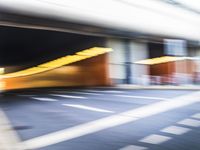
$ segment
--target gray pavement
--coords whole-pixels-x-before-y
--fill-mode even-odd
[[[1,97],[1,106],[19,137],[26,150],[27,149],[55,150],[141,150],[145,149],[156,150],[200,150],[200,96],[192,94],[199,91],[181,90],[137,90],[113,88],[74,89],[54,88],[50,89],[36,89],[12,92],[8,92],[5,96]]]

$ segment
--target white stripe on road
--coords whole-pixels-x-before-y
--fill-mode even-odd
[[[126,95],[113,95],[115,96],[127,98],[133,98],[144,99],[148,99],[161,100],[169,100],[166,98],[154,97],[144,96],[140,96]]]
[[[58,101],[58,100],[50,98],[46,98],[36,97],[30,97],[33,99],[41,101],[52,101],[50,102],[54,101]]]
[[[72,92],[75,94],[81,94],[92,95],[97,96],[104,95],[99,93],[95,93],[83,92]]]
[[[178,122],[178,124],[179,124],[192,127],[200,127],[200,121],[199,120],[191,119],[185,119],[183,120]]]
[[[161,130],[161,132],[168,133],[176,135],[181,135],[186,133],[190,131],[191,131],[191,129],[177,126],[171,126],[167,127]]]
[[[21,95],[17,95],[19,96],[28,97],[35,96],[37,95],[32,95],[20,94]]]
[[[200,119],[200,113],[198,113],[191,116],[191,117],[196,119]]]
[[[59,94],[51,94],[49,95],[56,96],[65,98],[69,98],[80,99],[88,99],[86,97],[78,96],[67,95],[61,94],[63,95]]]
[[[153,134],[151,135],[150,135],[138,141],[145,143],[154,144],[160,144],[165,142],[173,138],[170,137],[161,135]]]
[[[200,101],[200,92],[196,92],[191,94],[180,96],[169,101],[163,101],[146,106],[141,107],[136,109],[134,109],[107,117],[93,121],[69,128],[41,136],[33,138],[23,142],[22,145],[27,149],[35,149],[43,147],[61,142],[69,140],[97,132],[102,130],[121,125],[139,120],[154,115],[159,114],[164,112],[182,107],[193,104]]]
[[[92,95],[97,96],[102,95],[104,94],[96,93],[83,92],[73,91],[55,91],[53,92],[60,93],[66,93],[79,94],[88,95]]]
[[[124,91],[110,90],[85,90],[83,91],[91,92],[104,93],[124,93]]]
[[[88,110],[93,111],[100,112],[111,113],[115,113],[113,111],[105,110],[106,109],[101,109],[93,107],[91,107],[83,105],[69,104],[62,104],[63,106],[67,106],[76,108]]]
[[[12,126],[8,118],[1,108],[0,109],[0,149],[3,150],[24,150],[24,148],[19,144],[20,142],[20,138],[18,136],[17,131],[16,133]]]
[[[125,147],[124,147],[118,150],[148,150],[146,149],[148,148],[139,146],[133,145],[129,145]]]

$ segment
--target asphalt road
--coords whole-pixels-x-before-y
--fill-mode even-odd
[[[17,132],[20,139],[27,149],[56,150],[147,150],[200,150],[200,101],[192,101],[196,98],[200,100],[197,96],[191,95],[197,91],[171,90],[134,90],[93,88],[95,89],[65,89],[54,88],[50,89],[38,89],[14,92],[10,92],[0,98],[1,107],[6,114],[16,132]]]

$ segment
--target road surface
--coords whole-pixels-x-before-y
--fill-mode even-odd
[[[105,88],[72,89],[60,88],[52,88],[50,89],[37,89],[18,91],[12,91],[1,97],[1,108],[6,115],[21,142],[19,143],[26,149],[57,150],[147,150],[200,150],[200,99],[198,91],[174,90],[132,90]]]

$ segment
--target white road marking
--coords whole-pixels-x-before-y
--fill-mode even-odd
[[[37,95],[32,95],[20,94],[21,95],[17,95],[19,96],[28,97],[35,96]]]
[[[0,149],[3,150],[23,150],[23,147],[18,143],[20,143],[20,139],[14,129],[13,129],[11,124],[6,115],[3,111],[3,110],[0,109]]]
[[[102,95],[104,94],[96,93],[83,92],[73,91],[58,91],[55,93],[66,93],[79,94],[88,95],[92,95],[97,96]]]
[[[76,94],[83,94],[90,95],[99,96],[104,94],[96,93],[84,92],[73,92]]]
[[[80,99],[88,99],[86,97],[78,96],[67,95],[61,94],[63,95],[59,94],[51,94],[49,95],[56,96],[65,98],[69,98]]]
[[[36,97],[30,97],[33,99],[41,101],[49,101],[53,102],[54,101],[58,101],[58,100],[50,98],[46,98]]]
[[[161,135],[153,134],[151,135],[150,135],[138,141],[145,143],[154,144],[160,144],[165,142],[173,138]]]
[[[185,119],[183,120],[178,122],[178,124],[189,126],[194,127],[200,127],[200,121],[199,120],[191,119]]]
[[[103,92],[110,93],[124,93],[124,91],[112,90],[107,90]]]
[[[200,92],[194,92],[194,93],[177,97],[168,101],[163,101],[159,102],[149,105],[134,109],[107,117],[93,121],[75,126],[73,127],[58,131],[48,134],[30,139],[21,143],[26,149],[35,149],[43,147],[61,142],[69,140],[100,131],[113,127],[121,125],[132,122],[161,113],[171,110],[175,109],[196,103],[200,101]]]
[[[124,93],[124,91],[110,90],[85,90],[83,91],[91,92],[104,93]]]
[[[200,113],[198,113],[191,116],[191,117],[196,119],[200,119]]]
[[[177,126],[171,126],[167,127],[161,130],[163,132],[172,134],[177,135],[181,135],[186,133],[190,131],[191,131],[191,129]]]
[[[110,113],[114,113],[115,112],[103,109],[96,108],[83,105],[69,104],[61,104],[64,106],[72,107],[82,109],[93,111],[100,112]]]
[[[140,96],[126,95],[113,95],[115,96],[127,98],[131,98],[144,99],[148,99],[161,100],[169,100],[167,98],[153,97],[144,96]]]
[[[125,147],[124,147],[118,150],[148,150],[146,149],[148,148],[139,146],[133,145],[129,145]]]

